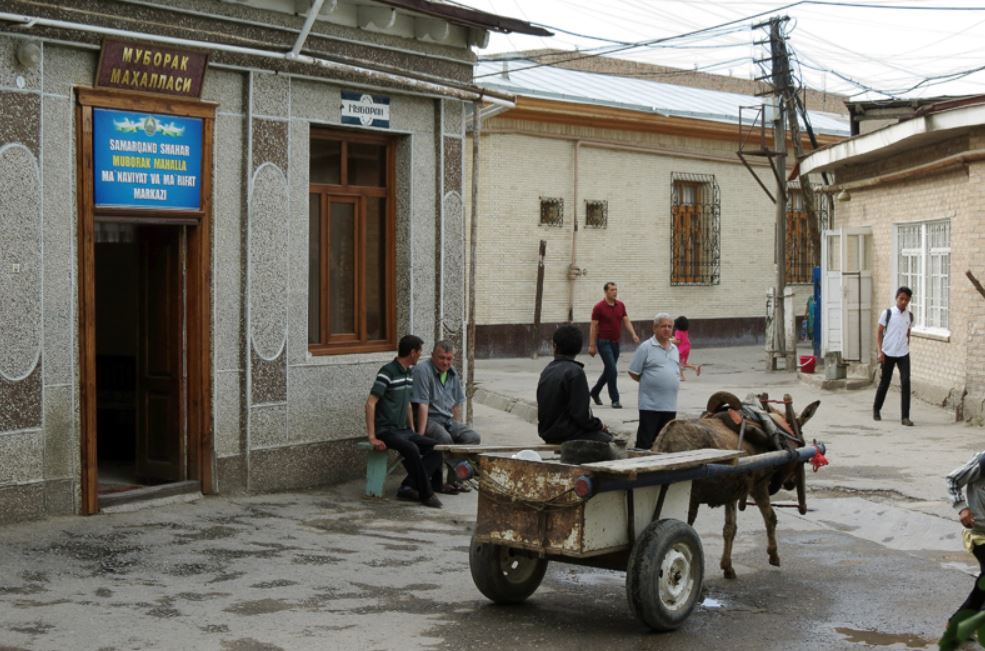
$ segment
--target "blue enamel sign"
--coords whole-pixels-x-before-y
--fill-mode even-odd
[[[94,203],[96,207],[129,208],[148,208],[168,210],[197,210],[201,208],[201,181],[203,120],[197,118],[93,108],[93,123]]]

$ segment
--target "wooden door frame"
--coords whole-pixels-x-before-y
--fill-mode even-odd
[[[169,114],[177,116],[202,118],[201,209],[190,211],[167,211],[148,209],[98,209],[100,219],[176,225],[187,224],[186,341],[187,466],[189,479],[198,479],[204,494],[214,493],[213,449],[211,304],[212,182],[215,103],[153,96],[105,89],[76,88],[76,114],[78,217],[77,226],[78,250],[81,476],[81,512],[88,515],[98,512],[98,470],[96,412],[95,267],[94,228],[97,214],[93,194],[93,107]]]

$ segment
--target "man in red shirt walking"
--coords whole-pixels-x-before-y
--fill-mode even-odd
[[[624,326],[636,344],[640,341],[628,316],[624,303],[617,299],[618,290],[615,282],[607,282],[604,286],[605,297],[595,305],[592,311],[588,353],[593,357],[598,351],[604,364],[604,370],[591,392],[591,396],[596,405],[601,405],[600,392],[603,385],[607,385],[612,408],[621,408],[617,383],[617,362],[620,350],[621,328]]]

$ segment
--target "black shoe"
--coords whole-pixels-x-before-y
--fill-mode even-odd
[[[438,498],[438,497],[432,494],[431,496],[421,501],[422,505],[432,508],[442,508],[443,506],[442,502]]]
[[[396,497],[398,500],[409,501],[420,501],[420,497],[418,491],[412,488],[408,487],[402,487],[397,491]]]
[[[610,406],[614,409],[620,409],[623,407],[622,406],[619,401],[614,401]]]
[[[602,405],[603,403],[598,393],[592,393],[590,394],[592,401],[593,399],[594,404],[598,405]]]
[[[914,426],[914,425],[913,421],[908,418],[902,418],[901,423],[904,426]]]
[[[452,495],[457,495],[460,491],[453,484],[449,483],[444,483],[436,492],[443,494]]]
[[[874,410],[873,413],[873,420],[876,421],[881,421],[881,416],[879,412]]]

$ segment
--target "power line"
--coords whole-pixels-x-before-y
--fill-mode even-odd
[[[766,15],[802,4],[805,0],[800,0],[777,8],[725,22],[708,28],[703,28],[682,34],[655,39],[651,39],[609,49],[602,49],[593,53],[575,56],[565,59],[557,60],[550,63],[541,63],[516,69],[515,72],[533,68],[586,59],[666,42],[709,32],[727,27]],[[488,73],[490,74],[476,76],[475,79],[495,75],[500,73]]]

